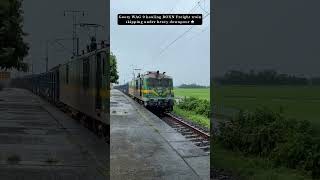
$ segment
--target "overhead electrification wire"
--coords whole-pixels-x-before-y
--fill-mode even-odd
[[[191,30],[194,26],[190,26],[188,29],[176,38],[168,45],[163,49],[161,51],[159,55],[160,55],[164,52],[170,47],[177,41],[180,39]],[[208,15],[209,17],[210,13],[206,15],[203,17],[203,21]]]
[[[63,49],[65,51],[72,54],[74,52],[72,51],[66,47],[66,46],[59,42],[59,41],[66,40],[73,40],[70,38],[59,38],[61,39],[56,39],[52,41],[49,41],[51,45],[57,44],[61,46]]]
[[[199,0],[198,4],[201,9],[208,14],[210,12],[206,11],[203,7],[202,8],[200,2]],[[204,2],[204,4],[205,4],[205,3]]]
[[[175,39],[168,45],[160,51],[159,55],[160,55],[164,52],[172,45],[186,34],[191,31],[191,29],[195,26],[190,26],[189,28]],[[211,14],[207,11],[203,9],[202,8],[200,5],[201,1],[204,1],[205,3],[205,0],[199,0],[193,7],[189,12],[188,14],[192,13],[197,7],[200,7],[205,13],[206,11],[206,15],[203,18],[203,20],[209,15]]]
[[[203,1],[204,0],[199,0],[192,8],[188,13],[189,14],[191,14],[197,7],[199,2]],[[173,13],[171,12],[177,7],[172,8],[169,14]],[[165,41],[166,43],[166,40],[163,41],[159,44],[164,44]],[[179,3],[177,2],[181,0],[179,0],[176,2]],[[177,4],[175,5],[177,6]]]
[[[202,33],[209,29],[210,25],[207,26],[201,30],[201,31],[197,33],[188,40],[191,40],[193,39]]]

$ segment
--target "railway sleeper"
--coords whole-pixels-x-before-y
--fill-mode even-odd
[[[202,141],[203,144],[210,145],[210,142],[205,140],[206,141]]]
[[[184,136],[189,139],[190,138],[198,138],[200,136],[198,135],[192,134],[194,135],[190,135]]]
[[[198,146],[202,147],[206,147],[210,145],[200,142],[199,141],[199,145]]]
[[[202,138],[188,138],[189,141],[196,142],[201,142],[202,140]]]
[[[195,134],[193,132],[186,128],[177,128],[177,131],[182,134],[186,132],[190,132],[189,131],[192,133],[188,134],[190,133],[186,133],[186,135],[190,135]]]
[[[184,128],[185,129],[181,129],[181,132],[185,133],[189,133],[189,132],[193,133],[190,129]]]
[[[194,133],[190,131],[182,131],[181,134],[185,136],[186,135],[192,135]]]
[[[175,124],[170,124],[170,126],[178,128],[179,127],[181,127],[179,125]]]
[[[201,147],[198,147],[201,149],[205,151],[210,151],[210,146],[205,146]]]

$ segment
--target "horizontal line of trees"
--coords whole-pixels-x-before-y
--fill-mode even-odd
[[[265,70],[258,72],[254,72],[256,71],[252,70],[248,72],[244,72],[235,70],[231,70],[226,73],[223,77],[218,77],[214,79],[214,82],[218,84],[242,85],[309,85],[311,84],[316,85],[320,85],[320,77],[307,78],[305,77],[298,76],[286,74],[280,74],[274,70]]]
[[[183,84],[177,87],[180,88],[207,88],[210,86],[204,86],[193,83],[191,84]]]

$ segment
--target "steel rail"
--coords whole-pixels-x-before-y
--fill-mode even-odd
[[[198,134],[204,138],[208,139],[209,141],[210,137],[210,134],[207,133],[185,122],[179,118],[169,113],[163,113],[167,116],[174,120],[180,124],[182,124],[182,125],[187,127]]]

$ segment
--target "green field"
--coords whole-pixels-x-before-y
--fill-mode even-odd
[[[302,120],[308,120],[320,129],[320,120],[317,119],[320,117],[320,111],[318,110],[320,106],[320,86],[222,86],[220,87],[214,87],[213,95],[214,103],[217,107],[252,110],[261,105],[266,106],[276,111],[280,110],[282,106],[285,116]],[[210,100],[210,88],[197,88],[193,89],[179,88],[175,88],[174,91],[176,97],[191,97],[191,96]]]
[[[210,100],[210,88],[174,88],[174,92],[175,98],[184,97],[194,97],[202,99]],[[193,121],[194,122],[202,126],[209,128],[210,124],[210,122],[209,118],[197,114],[193,112],[187,111],[186,111],[175,106],[174,109],[174,113],[180,116]]]
[[[174,93],[175,97],[195,97],[209,100],[210,98],[210,88],[174,88]]]
[[[259,106],[266,106],[278,112],[282,108],[286,116],[300,120],[306,120],[310,121],[315,129],[320,133],[320,109],[320,86],[221,86],[219,87],[214,87],[213,94],[213,104],[217,105],[216,111],[221,111],[220,114],[226,114],[230,111],[223,111],[226,109],[240,109],[253,110]],[[225,168],[235,172],[246,178],[243,179],[289,179],[296,180],[309,178],[301,175],[305,173],[283,168],[275,168],[267,161],[252,157],[247,157],[241,154],[227,150],[216,144],[213,154],[212,161],[215,167]],[[204,89],[185,89],[175,88],[175,96],[192,96],[207,99],[210,97],[210,91],[208,88]]]
[[[320,86],[253,86],[226,86],[214,88],[214,92],[213,96],[215,101],[214,102],[217,106],[224,107],[240,109],[254,110],[258,106],[266,106],[276,111],[280,110],[280,107],[282,107],[286,116],[292,118],[303,120],[308,120],[316,126],[320,131],[320,120],[319,122],[320,113],[319,109],[320,105]]]
[[[246,156],[240,153],[227,150],[219,145],[220,144],[215,144],[211,157],[210,161],[215,168],[219,168],[228,170],[234,173],[236,177],[240,177],[240,179],[247,180],[312,180],[312,178],[304,172],[297,170],[287,168],[283,167],[274,167],[273,163],[270,160],[257,157]]]

